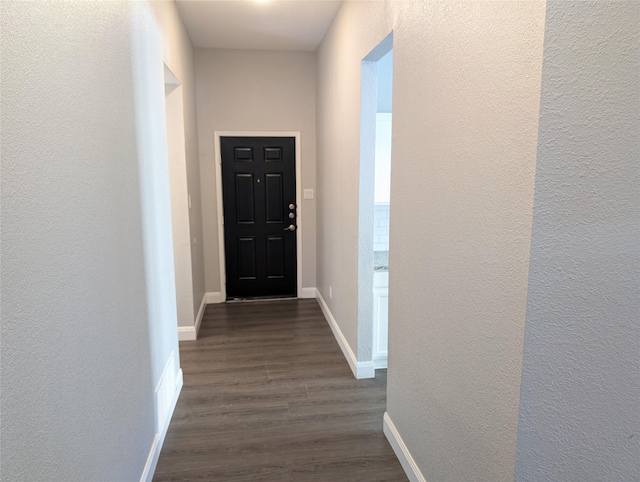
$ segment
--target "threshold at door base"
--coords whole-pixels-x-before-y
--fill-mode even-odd
[[[227,302],[231,303],[236,302],[244,302],[267,301],[276,301],[289,299],[296,298],[296,295],[288,295],[284,296],[276,296],[254,297],[239,297],[227,298]]]

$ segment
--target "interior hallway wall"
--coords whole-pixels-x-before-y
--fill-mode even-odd
[[[202,198],[205,245],[205,272],[207,292],[220,292],[217,206],[214,149],[214,131],[299,131],[301,135],[302,188],[315,189],[316,164],[315,119],[315,52],[196,49],[195,56],[199,144],[202,173]],[[302,247],[303,264],[302,287],[316,287],[316,200],[303,200],[302,211],[303,232]]]
[[[547,6],[536,182],[517,462],[517,481],[557,480],[640,480],[640,75],[640,5],[636,2],[570,2],[553,0]]]
[[[194,58],[194,50],[190,39],[173,1],[155,1],[151,3],[163,35],[163,42],[164,61],[181,82],[184,112],[184,131],[186,166],[187,188],[191,198],[191,206],[189,210],[188,221],[191,246],[191,266],[193,297],[193,313],[197,314],[205,293],[205,276],[204,245],[202,213],[200,167],[198,137],[195,83]],[[179,320],[180,324],[185,325],[184,320]],[[191,320],[191,326],[195,320]]]
[[[318,287],[353,351],[357,353],[358,200],[360,61],[393,30],[393,129],[391,177],[388,412],[427,480],[513,480],[514,474],[532,212],[544,24],[544,2],[386,2],[345,2],[318,51]]]
[[[339,11],[317,52],[317,174],[318,243],[317,250],[317,287],[339,325],[353,352],[357,353],[358,267],[359,159],[360,131],[360,62],[370,51],[388,35],[392,28],[392,19],[388,18],[386,2],[345,2]]]
[[[159,426],[167,420],[156,420],[156,389],[166,381],[170,389],[178,375],[178,349],[164,98],[163,45],[177,41],[151,10],[164,7],[154,2],[95,1],[58,3],[1,1],[2,66],[1,97],[2,189],[2,316],[0,325],[2,430],[0,470],[4,480],[140,480]]]

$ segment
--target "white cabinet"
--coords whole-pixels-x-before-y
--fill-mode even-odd
[[[373,288],[373,348],[372,355],[375,368],[387,368],[388,324],[388,271],[374,271]]]

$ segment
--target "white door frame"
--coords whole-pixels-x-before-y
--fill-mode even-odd
[[[296,215],[297,277],[296,285],[297,297],[302,298],[302,203],[301,158],[301,139],[300,132],[278,132],[214,131],[214,143],[216,178],[217,219],[220,275],[220,289],[222,302],[226,301],[226,271],[223,214],[222,175],[220,141],[220,137],[295,137],[295,160],[296,182]]]

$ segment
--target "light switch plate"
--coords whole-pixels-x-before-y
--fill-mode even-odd
[[[314,193],[313,189],[304,189],[304,199],[314,199]]]

